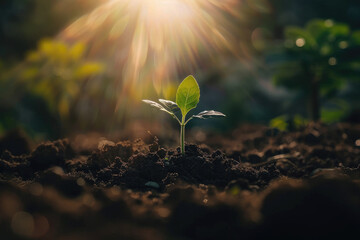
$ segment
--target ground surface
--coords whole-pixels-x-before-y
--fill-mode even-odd
[[[4,137],[0,142],[0,225],[1,239],[26,239],[30,238],[53,239],[244,239],[348,239],[357,235],[360,222],[360,125],[339,124],[328,126],[312,124],[301,130],[289,132],[280,132],[260,126],[245,126],[235,131],[231,138],[209,137],[208,145],[220,147],[213,149],[203,144],[186,146],[186,155],[182,156],[177,149],[169,149],[159,144],[156,138],[146,142],[142,140],[115,143],[104,139],[98,143],[98,149],[91,149],[65,139],[41,144],[32,151],[28,149],[26,141],[15,134]]]

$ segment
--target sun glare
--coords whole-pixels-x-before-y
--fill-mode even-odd
[[[155,89],[159,95],[166,95],[172,84],[183,76],[192,72],[196,69],[201,57],[213,58],[219,50],[234,51],[234,45],[233,32],[235,28],[232,22],[223,14],[236,5],[238,1],[230,0],[225,1],[203,0],[110,0],[99,7],[89,14],[80,18],[63,31],[59,37],[71,41],[83,41],[90,47],[89,55],[103,58],[116,75],[117,85],[121,91],[120,95],[129,95],[140,99],[150,87]]]

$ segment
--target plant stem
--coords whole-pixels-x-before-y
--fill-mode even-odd
[[[181,124],[180,138],[180,142],[181,152],[183,154],[185,154],[185,125],[183,124]]]
[[[184,156],[185,152],[185,119],[183,116],[182,121],[181,125],[180,123],[181,128],[180,133],[180,144],[181,154],[183,154]]]

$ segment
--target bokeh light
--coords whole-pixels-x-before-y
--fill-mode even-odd
[[[333,66],[337,64],[337,59],[334,57],[330,57],[328,61],[329,65]]]
[[[301,47],[303,47],[305,44],[306,43],[304,38],[298,38],[295,43],[296,43],[296,46]]]

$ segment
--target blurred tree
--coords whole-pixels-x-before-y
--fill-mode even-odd
[[[308,110],[309,118],[314,121],[320,120],[320,98],[328,99],[334,96],[340,88],[344,86],[350,80],[358,80],[360,68],[360,60],[359,56],[360,50],[360,31],[351,31],[348,25],[341,23],[337,23],[331,20],[313,20],[306,24],[305,28],[293,27],[286,27],[285,32],[284,47],[281,51],[281,54],[278,56],[281,60],[277,62],[274,78],[275,84],[284,86],[290,89],[302,90],[307,98]]]
[[[0,0],[0,59],[6,59],[5,66],[9,66],[17,61],[22,59],[29,49],[33,49],[41,38],[47,37],[51,37],[58,33],[62,28],[78,17],[94,8],[104,0]]]
[[[284,28],[289,25],[302,26],[312,19],[318,18],[323,19],[332,19],[339,22],[345,22],[352,28],[356,29],[360,28],[360,1],[356,0],[342,0],[341,2],[333,0],[283,0],[268,0],[272,10],[271,15],[264,24],[268,25],[272,25],[275,34],[278,38],[282,38],[283,27]]]
[[[100,74],[104,71],[104,65],[98,62],[92,62],[84,59],[85,45],[81,43],[77,43],[71,46],[64,43],[64,42],[45,39],[41,41],[37,50],[29,53],[27,57],[27,62],[26,66],[20,73],[19,78],[30,91],[46,100],[47,103],[54,112],[58,112],[61,117],[65,118],[69,116],[71,112],[71,108],[77,96],[81,94],[82,86],[88,77]]]

